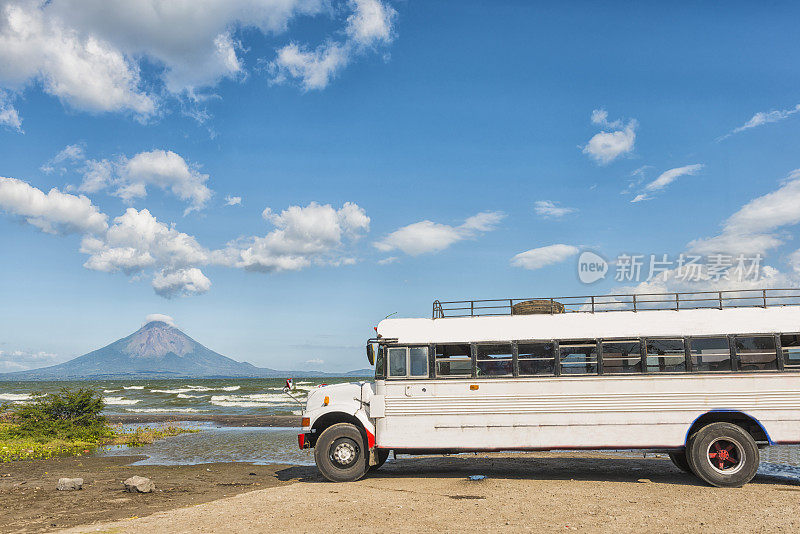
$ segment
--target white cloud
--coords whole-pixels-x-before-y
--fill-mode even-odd
[[[383,252],[390,252],[394,250],[399,250],[407,254],[414,256],[426,253],[438,252],[447,248],[456,242],[477,237],[479,234],[494,230],[496,226],[505,216],[502,212],[481,212],[467,219],[462,225],[452,226],[425,220],[399,228],[373,244],[377,249]]]
[[[324,364],[324,360],[317,358],[313,359],[305,360],[304,364],[307,365],[322,365]]]
[[[725,139],[736,133],[742,132],[742,131],[770,123],[778,122],[788,118],[796,113],[800,112],[800,103],[793,108],[782,110],[774,110],[767,112],[759,112],[755,114],[743,125],[734,129],[734,130],[718,139],[719,140]]]
[[[263,237],[245,238],[229,243],[226,249],[214,253],[216,262],[253,271],[270,272],[300,270],[313,264],[344,265],[354,263],[352,258],[342,257],[341,250],[345,242],[357,240],[362,233],[369,230],[370,219],[359,205],[347,202],[338,211],[328,204],[322,205],[312,201],[307,207],[292,206],[278,214],[266,207],[262,216],[276,228]]]
[[[113,224],[102,237],[85,237],[82,242],[81,252],[90,256],[83,266],[88,269],[106,272],[122,272],[126,274],[135,274],[151,267],[174,270],[207,263],[210,257],[209,251],[199,245],[195,238],[159,221],[146,209],[139,211],[129,207],[124,214],[114,219]]]
[[[0,126],[4,126],[18,132],[22,133],[22,123],[17,110],[11,103],[5,92],[0,91]]]
[[[225,197],[225,204],[226,206],[230,206],[241,205],[242,201],[242,198],[238,196],[231,196],[229,195]]]
[[[148,314],[145,318],[144,324],[152,322],[163,322],[171,326],[175,327],[176,323],[172,317],[164,314],[155,313],[153,314]]]
[[[47,233],[102,233],[107,227],[107,216],[99,211],[89,198],[82,195],[78,196],[61,192],[54,187],[47,194],[23,181],[11,178],[0,177],[0,209],[12,215],[23,217],[29,223]]]
[[[618,120],[611,122],[608,121],[608,112],[604,109],[600,108],[592,111],[591,118],[591,123],[607,128],[618,128],[622,127],[622,121],[618,119]]]
[[[169,192],[179,199],[189,204],[184,214],[204,208],[214,192],[205,185],[210,175],[201,173],[197,164],[191,164],[175,152],[158,149],[138,153],[132,157],[119,156],[112,160],[105,159],[99,160],[87,159],[82,145],[69,145],[41,168],[46,172],[53,172],[59,165],[69,163],[83,173],[83,180],[77,189],[82,192],[93,193],[105,190],[129,203],[147,196],[147,187],[152,186]],[[63,167],[59,167],[61,173],[67,170]]]
[[[59,363],[65,359],[56,354],[43,351],[17,350],[0,350],[0,372],[13,372],[43,367]]]
[[[155,292],[164,298],[204,293],[210,289],[211,283],[197,266],[209,263],[211,256],[210,252],[198,244],[195,238],[159,221],[145,209],[139,211],[130,207],[123,215],[114,219],[114,223],[102,237],[84,236],[80,251],[90,256],[84,264],[87,269],[111,273],[120,272],[130,276],[138,275],[146,271],[156,270],[152,283]]]
[[[573,256],[577,255],[580,250],[576,247],[571,245],[561,244],[556,244],[532,249],[515,255],[511,260],[511,266],[524,268],[530,270],[535,270],[550,265],[560,263]]]
[[[380,265],[387,265],[396,262],[399,258],[396,256],[391,256],[379,260],[376,262]]]
[[[238,42],[243,31],[255,30],[264,35],[276,36],[288,31],[290,22],[301,16],[329,15],[335,18],[343,11],[326,0],[206,0],[202,2],[178,2],[171,0],[7,0],[0,6],[0,87],[18,93],[31,86],[38,86],[74,109],[95,112],[129,112],[143,120],[158,114],[164,97],[175,96],[197,103],[208,97],[202,93],[225,79],[245,79],[248,70],[242,56],[246,47]],[[391,42],[396,13],[391,7],[377,0],[352,0],[346,4],[349,14],[340,31],[347,39],[337,47],[344,50],[345,62],[333,56],[337,46],[323,47],[322,52],[330,48],[329,61],[316,67],[300,65],[295,73],[287,71],[286,76],[304,78],[304,87],[321,87],[331,76],[331,61],[341,67],[353,57],[374,46]],[[141,71],[144,65],[154,78],[143,81]],[[306,55],[305,61],[313,64],[318,58]],[[282,65],[280,53],[275,65]]]
[[[296,43],[290,43],[277,51],[277,58],[271,63],[272,79],[273,83],[284,83],[293,79],[299,80],[304,90],[324,89],[340,70],[344,68],[349,61],[349,50],[339,43],[328,42],[312,50]]]
[[[579,211],[575,208],[561,206],[557,203],[549,200],[542,200],[540,201],[536,201],[534,205],[534,210],[536,214],[543,218],[557,219],[569,214]]]
[[[690,250],[702,254],[724,253],[739,254],[762,254],[781,245],[785,241],[785,237],[774,233],[778,229],[800,223],[800,169],[796,169],[789,174],[779,189],[752,200],[743,206],[726,221],[720,234],[711,238],[697,239],[689,243]]]
[[[348,18],[345,32],[353,42],[360,46],[367,47],[379,44],[388,44],[394,39],[394,22],[398,14],[392,7],[378,0],[351,0],[350,4],[354,11]]]
[[[377,46],[391,43],[394,37],[394,24],[397,14],[395,10],[388,5],[378,0],[352,0],[348,3],[353,13],[348,17],[345,32],[347,39],[343,42],[329,40],[312,50],[308,46],[293,42],[277,50],[277,58],[269,64],[273,83],[286,83],[294,80],[299,82],[305,91],[323,89],[355,57]]]
[[[638,194],[631,202],[637,202],[651,199],[650,193],[656,192],[662,190],[681,176],[688,175],[695,175],[704,168],[704,164],[694,164],[671,169],[664,172],[651,182],[644,187],[643,192]]]
[[[369,228],[370,220],[363,209],[353,203],[347,202],[339,209],[313,202],[306,207],[291,206],[278,214],[266,208],[262,216],[276,227],[265,236],[237,239],[222,249],[210,250],[200,245],[194,237],[158,220],[146,209],[129,208],[108,226],[108,217],[97,209],[88,198],[52,190],[46,195],[40,190],[18,180],[0,177],[0,210],[22,217],[29,223],[51,233],[84,233],[79,251],[88,256],[83,266],[90,270],[111,273],[121,273],[136,278],[152,275],[152,286],[156,293],[166,298],[205,293],[211,288],[211,282],[199,268],[212,265],[265,272],[303,269],[313,264],[332,266],[354,265],[358,259],[346,254],[346,246],[358,240]],[[493,218],[481,214],[468,220],[472,233],[490,226]]]
[[[694,175],[701,170],[705,166],[702,164],[693,164],[677,168],[674,168],[664,172],[652,182],[645,186],[645,190],[651,192],[661,190],[671,183],[679,177],[685,175]]]
[[[187,296],[205,293],[211,288],[211,281],[197,268],[188,268],[169,271],[161,271],[157,273],[152,282],[152,286],[157,294],[165,298],[173,298],[177,296]]]
[[[196,166],[190,165],[179,155],[171,151],[155,150],[139,153],[129,160],[125,160],[118,166],[119,186],[116,194],[125,200],[130,200],[136,197],[144,197],[146,193],[145,189],[147,185],[153,185],[165,190],[170,190],[177,198],[191,203],[186,212],[202,209],[213,194],[205,184],[209,176],[198,171]]]
[[[637,120],[631,119],[624,126],[621,120],[611,122],[607,120],[608,113],[602,109],[597,109],[592,111],[591,122],[614,131],[603,131],[594,135],[583,148],[583,153],[587,154],[600,165],[606,165],[621,156],[633,151],[636,135],[635,131],[638,125]]]
[[[83,144],[77,144],[68,145],[56,154],[53,158],[39,168],[45,173],[50,174],[57,171],[63,174],[68,170],[65,164],[69,164],[73,165],[86,160]]]
[[[144,117],[152,115],[157,107],[154,98],[139,88],[140,81],[138,66],[112,45],[92,34],[82,33],[66,25],[61,18],[53,15],[54,6],[62,3],[57,1],[44,4],[30,0],[4,3],[0,12],[0,84],[11,90],[21,89],[31,83],[40,83],[45,92],[57,97],[73,108],[94,112],[111,111],[129,111]],[[77,12],[81,7],[75,6]]]

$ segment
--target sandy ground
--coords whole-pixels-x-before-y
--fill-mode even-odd
[[[147,515],[157,512],[212,501],[246,491],[283,484],[275,472],[287,466],[259,466],[242,463],[204,464],[193,466],[132,466],[131,463],[145,457],[140,456],[120,457],[74,457],[0,463],[0,532],[36,532],[51,531],[78,525]],[[156,482],[157,493],[152,494],[131,494],[124,492],[122,481],[134,475],[148,476]],[[56,484],[60,477],[84,477],[84,489],[77,491],[56,491]]]
[[[79,527],[66,532],[415,532],[500,531],[561,532],[574,530],[588,532],[800,532],[800,487],[762,476],[740,489],[709,488],[673,467],[669,460],[613,457],[590,453],[533,453],[529,454],[406,459],[388,463],[381,470],[356,483],[337,484],[324,482],[313,467],[287,467],[275,469],[276,485],[203,504],[154,513],[146,517]],[[133,496],[142,506],[144,516],[147,504],[164,499],[161,494]],[[486,480],[474,482],[467,479],[470,474],[485,474]]]

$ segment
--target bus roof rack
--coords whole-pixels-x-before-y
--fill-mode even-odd
[[[776,288],[715,291],[621,294],[555,297],[492,299],[452,301],[434,301],[432,319],[459,317],[498,316],[539,313],[549,314],[572,313],[589,313],[619,311],[677,310],[699,309],[762,308],[800,305],[800,288],[774,289]]]

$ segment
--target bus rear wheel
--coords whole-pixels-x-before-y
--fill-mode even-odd
[[[704,426],[690,437],[687,446],[687,458],[694,473],[705,482],[718,487],[739,487],[750,481],[756,474],[760,460],[758,448],[752,436],[742,428],[732,423],[719,422]]]
[[[692,470],[689,464],[685,450],[678,451],[668,452],[669,457],[673,464],[681,470],[689,474],[693,474]]]
[[[367,472],[367,457],[361,433],[357,427],[348,423],[337,423],[324,430],[316,441],[315,450],[315,462],[322,475],[327,479],[334,482],[346,482],[358,480]]]

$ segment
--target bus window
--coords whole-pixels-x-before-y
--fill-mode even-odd
[[[683,339],[646,339],[646,372],[686,372],[686,367],[685,343]]]
[[[496,376],[510,376],[513,374],[512,361],[512,348],[510,343],[502,344],[489,344],[485,345],[481,344],[477,345],[477,377]]]
[[[376,379],[386,379],[386,351],[385,347],[381,345],[379,347],[376,355],[375,376]]]
[[[428,377],[428,347],[411,347],[409,350],[409,361],[410,377]]]
[[[388,378],[423,377],[428,377],[428,349],[425,345],[415,347],[393,347],[388,349]]]
[[[800,335],[782,335],[780,336],[782,351],[781,349],[784,365],[784,369],[790,371],[800,371]]]
[[[389,370],[388,377],[405,377],[407,374],[407,350],[404,346],[403,348],[388,348],[388,354]]]
[[[436,377],[454,377],[459,378],[470,377],[472,374],[472,369],[471,348],[469,344],[449,344],[445,345],[436,345]]]
[[[691,353],[692,369],[695,371],[731,371],[731,363],[729,342],[727,337],[710,337],[708,338],[691,338]]]
[[[641,373],[641,363],[640,344],[638,340],[626,340],[624,341],[614,341],[602,342],[602,351],[603,373],[608,374],[637,373]]]
[[[759,336],[747,337],[737,336],[735,339],[736,352],[739,359],[739,369],[742,371],[765,370],[777,370],[777,357],[774,337],[770,336]]]
[[[555,370],[554,364],[555,360],[553,343],[518,343],[518,351],[519,373],[521,376],[542,375],[553,375]]]
[[[593,374],[597,374],[597,359],[596,342],[592,341],[578,342],[570,341],[568,342],[559,342],[561,375]]]

